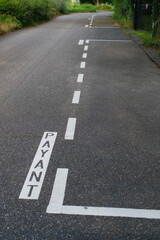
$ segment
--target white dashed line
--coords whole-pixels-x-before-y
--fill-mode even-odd
[[[50,200],[49,204],[47,208],[47,213],[53,212],[58,213],[56,212],[61,212],[61,209],[63,204],[65,192],[66,185],[68,172],[68,169],[58,168],[57,170],[55,179],[54,183]]]
[[[65,139],[68,140],[73,140],[74,138],[75,129],[76,125],[76,120],[78,119],[74,118],[69,118],[68,121],[65,135]]]
[[[88,25],[85,25],[86,28],[88,28]]]
[[[81,62],[80,67],[81,68],[85,68],[86,63],[85,62]]]
[[[74,104],[78,104],[80,100],[80,97],[81,91],[75,91],[73,96],[72,103]]]
[[[78,46],[79,45],[83,45],[84,44],[84,40],[79,40]]]
[[[57,133],[55,132],[45,132],[42,138],[37,151],[34,158],[31,166],[27,176],[21,192],[19,198],[20,199],[35,199],[35,200],[39,198],[39,196],[42,186],[47,169],[50,158],[55,142],[57,135]]]
[[[89,42],[89,40],[84,41],[86,42],[87,45]]]
[[[77,82],[83,82],[83,80],[84,74],[79,74],[77,80]]]
[[[84,47],[84,51],[88,51],[88,46],[86,44]]]
[[[87,53],[83,53],[82,58],[87,58]]]

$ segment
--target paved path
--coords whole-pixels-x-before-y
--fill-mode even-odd
[[[38,26],[15,32],[0,38],[0,141],[0,194],[0,239],[19,239],[86,240],[158,240],[160,235],[160,122],[160,72],[158,68],[132,40],[120,29],[115,26],[110,12],[99,12],[94,14],[75,14],[58,17],[52,21]]]

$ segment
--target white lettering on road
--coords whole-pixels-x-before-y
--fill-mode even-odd
[[[46,172],[50,158],[55,142],[57,135],[57,133],[55,132],[44,132],[43,136],[40,143],[36,153],[29,171],[25,181],[19,197],[21,199],[35,199],[35,200],[39,198],[39,196],[42,186]]]

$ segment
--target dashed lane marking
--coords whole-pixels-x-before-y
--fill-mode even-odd
[[[89,44],[89,40],[86,40],[85,43],[88,44]]]
[[[29,171],[27,176],[20,194],[19,199],[35,199],[35,200],[39,198],[39,196],[42,186],[47,169],[50,158],[55,142],[57,135],[57,133],[55,132],[45,132],[42,138],[36,153]]]
[[[84,47],[84,51],[88,51],[88,46],[86,44]]]
[[[83,53],[82,58],[87,58],[87,53]]]
[[[78,74],[77,82],[83,82],[84,74]]]
[[[72,103],[74,104],[78,104],[80,100],[80,97],[81,91],[75,91],[73,96]]]
[[[81,68],[85,68],[86,62],[81,62],[80,67]]]
[[[84,40],[79,40],[78,46],[79,45],[83,45],[84,44]]]
[[[88,25],[85,25],[86,28],[88,28]]]
[[[57,171],[50,201],[46,211],[48,213],[60,214],[77,215],[86,215],[95,216],[116,217],[123,217],[134,218],[155,219],[160,219],[160,210],[139,209],[125,208],[120,208],[100,207],[80,206],[71,206],[63,205],[65,194],[66,185],[68,173],[68,169],[57,169]]]
[[[75,118],[69,118],[68,121],[65,135],[65,139],[68,140],[73,140],[74,138],[76,124],[76,120],[78,119]]]

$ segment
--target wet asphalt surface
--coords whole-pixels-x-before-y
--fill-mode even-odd
[[[0,239],[14,239],[37,240],[42,239],[65,240],[160,240],[160,220],[130,218],[51,214],[46,213],[50,198],[57,168],[69,168],[64,205],[125,208],[146,209],[160,210],[160,112],[159,108],[160,98],[160,71],[157,67],[134,42],[91,41],[87,44],[78,45],[79,40],[97,39],[102,40],[131,40],[121,28],[116,28],[109,12],[101,12],[94,14],[89,13],[68,15],[58,17],[52,21],[32,28],[21,30],[0,38],[0,161]],[[19,195],[29,170],[43,134],[46,130],[59,133],[58,134],[43,184],[39,200],[29,200],[19,199]],[[74,140],[68,141],[64,139],[67,122],[69,117],[77,118]],[[73,92],[81,89],[80,104],[72,104]],[[88,45],[87,59],[82,59],[84,45]],[[84,74],[84,83],[77,83],[78,73]],[[86,28],[93,14],[94,18],[92,28]],[[81,60],[86,62],[86,69],[80,69]]]

